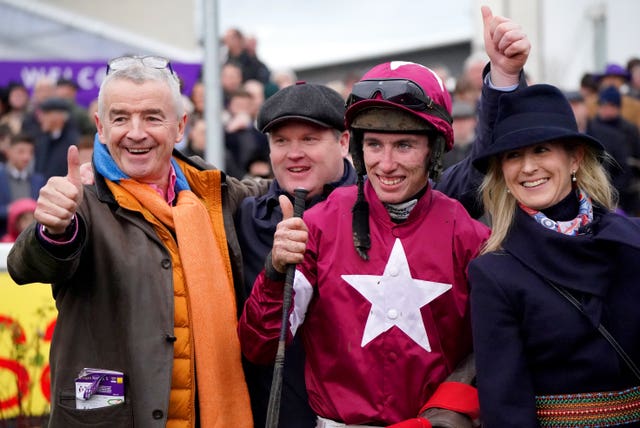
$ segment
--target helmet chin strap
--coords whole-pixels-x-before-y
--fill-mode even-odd
[[[366,175],[366,170],[364,165],[363,152],[363,141],[364,131],[359,129],[353,129],[353,128],[349,130],[350,135],[349,144],[349,152],[351,156],[354,167],[358,175]]]
[[[431,153],[430,160],[428,166],[428,170],[429,176],[434,182],[438,182],[440,178],[443,171],[443,167],[442,160],[445,149],[446,142],[444,137],[440,133],[433,135],[433,142],[431,145]]]

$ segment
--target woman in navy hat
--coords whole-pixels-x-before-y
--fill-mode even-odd
[[[471,306],[478,386],[483,427],[539,427],[640,426],[640,373],[635,365],[640,363],[640,286],[640,221],[612,213],[616,196],[601,162],[607,158],[599,141],[578,132],[570,104],[557,88],[547,85],[535,85],[520,91],[501,96],[491,144],[474,160],[474,165],[486,174],[481,188],[483,201],[492,221],[492,234],[479,257],[470,264]]]

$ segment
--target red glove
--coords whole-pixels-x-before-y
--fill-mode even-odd
[[[388,426],[388,428],[432,428],[431,423],[427,420],[423,418],[415,418],[407,420]]]

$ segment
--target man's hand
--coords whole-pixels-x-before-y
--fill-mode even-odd
[[[274,237],[274,241],[271,256],[271,260],[274,268],[281,273],[285,273],[288,264],[296,264],[303,261],[308,235],[307,227],[301,218],[293,217],[293,206],[290,200],[286,196],[282,195],[278,198],[283,215],[283,220],[277,225]]]
[[[70,146],[68,150],[68,174],[64,177],[51,177],[46,184],[40,190],[36,208],[34,215],[35,219],[46,228],[47,232],[52,235],[59,235],[63,234],[69,225],[83,198],[83,189],[80,174],[80,166],[77,146]]]
[[[95,182],[92,163],[90,162],[86,162],[80,165],[80,175],[82,183],[86,185],[93,185]]]
[[[519,82],[519,75],[525,64],[531,48],[530,42],[526,35],[518,24],[507,18],[500,16],[493,16],[491,9],[487,6],[482,6],[481,9],[483,21],[485,50],[490,59],[491,65],[491,79],[494,86],[503,87],[514,85]]]

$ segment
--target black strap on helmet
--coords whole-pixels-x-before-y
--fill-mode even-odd
[[[369,223],[369,206],[364,196],[364,176],[359,174],[357,184],[358,191],[357,195],[357,199],[352,209],[352,218],[353,240],[356,251],[363,260],[368,260],[368,251],[371,246]]]

